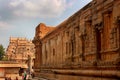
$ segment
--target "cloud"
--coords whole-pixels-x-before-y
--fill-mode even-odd
[[[67,0],[68,4],[67,2],[66,8],[72,7],[77,0]]]
[[[13,29],[14,26],[13,26],[10,24],[6,22],[2,21],[0,21],[0,31],[8,30]]]
[[[46,18],[44,17],[48,18],[51,17],[49,18],[54,17],[56,17],[63,13],[65,11],[67,3],[66,4],[66,0],[12,0],[9,4],[9,5],[13,10],[13,14],[17,16],[24,17],[33,17]]]

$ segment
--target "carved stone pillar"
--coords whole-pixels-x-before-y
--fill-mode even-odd
[[[74,30],[71,34],[70,38],[70,42],[71,44],[70,43],[71,53],[70,51],[71,55],[70,53],[71,58],[70,58],[72,63],[73,61],[74,63],[74,59],[75,47],[76,43],[75,45],[75,37]]]
[[[103,28],[102,23],[101,21],[100,23],[99,23],[95,25],[94,24],[94,29],[96,42],[96,52],[95,50],[96,54],[96,58],[93,63],[94,66],[96,66],[98,61],[102,60],[101,59],[101,52],[100,54],[102,47],[101,49],[102,45],[101,42],[102,34],[103,33],[101,33]]]
[[[120,63],[120,15],[119,18],[119,23],[118,21],[119,25],[118,23],[119,33],[119,65]]]
[[[115,23],[117,28],[118,28],[118,37],[119,35],[118,43],[118,47],[119,45],[118,50],[118,58],[116,60],[116,65],[118,65],[119,67],[120,63],[120,16],[117,16]]]
[[[82,56],[82,61],[85,61],[85,54],[84,56],[85,50],[85,34],[80,34],[80,38],[82,43],[82,51],[81,58]]]
[[[40,71],[40,67],[42,66],[42,44],[40,40],[41,39],[36,38],[32,41],[35,45],[35,59],[34,66],[35,76],[38,76]]]

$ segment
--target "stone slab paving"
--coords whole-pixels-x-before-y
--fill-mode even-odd
[[[32,79],[29,80],[47,80],[49,79],[41,78],[34,78]]]

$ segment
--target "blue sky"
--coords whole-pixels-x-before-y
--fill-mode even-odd
[[[9,38],[12,37],[25,37],[29,39],[33,39],[33,38],[35,34],[35,29],[38,24],[42,22],[43,23],[50,26],[56,26],[62,22],[70,16],[76,12],[92,0],[0,0],[0,44],[2,44],[6,49],[9,43]]]

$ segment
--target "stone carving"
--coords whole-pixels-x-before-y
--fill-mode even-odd
[[[111,29],[110,35],[110,39],[111,49],[115,49],[118,48],[118,40],[117,42],[118,38],[117,34],[118,28],[115,28],[115,27]]]
[[[100,33],[103,29],[103,22],[98,22],[100,23],[96,23],[94,26],[94,29],[96,29],[100,31]]]

